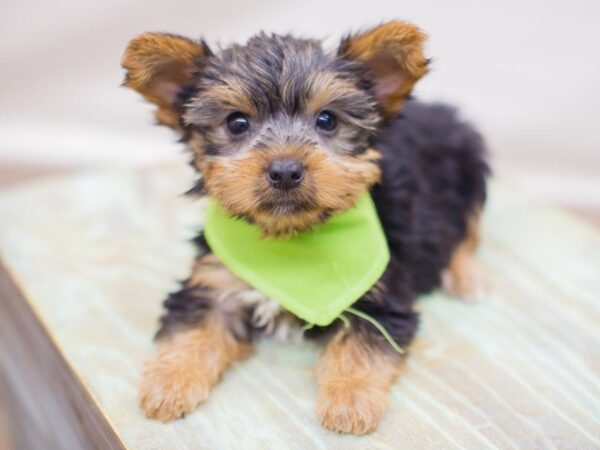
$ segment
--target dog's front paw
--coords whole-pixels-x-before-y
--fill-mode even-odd
[[[387,394],[378,389],[372,389],[366,386],[333,385],[329,386],[322,386],[317,401],[317,412],[323,426],[333,431],[358,435],[363,435],[375,431],[387,406]]]
[[[196,408],[203,401],[209,396],[210,384],[198,376],[197,372],[177,364],[173,364],[159,358],[147,363],[140,386],[139,397],[140,404],[145,414],[149,418],[156,419],[166,423],[182,417]]]

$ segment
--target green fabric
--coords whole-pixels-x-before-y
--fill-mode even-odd
[[[328,325],[372,287],[379,280],[389,261],[389,249],[373,202],[369,195],[364,195],[353,209],[334,215],[327,223],[290,238],[265,238],[259,228],[244,221],[229,217],[215,199],[209,199],[205,215],[205,237],[212,250],[229,270],[250,285],[275,300],[284,308],[307,322],[321,326]]]

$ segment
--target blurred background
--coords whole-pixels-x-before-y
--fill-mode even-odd
[[[124,75],[119,62],[128,40],[144,31],[167,31],[206,39],[212,47],[242,41],[260,30],[323,38],[333,49],[342,34],[394,18],[413,21],[430,34],[427,50],[433,61],[432,72],[417,85],[416,93],[421,99],[448,101],[461,107],[464,116],[481,128],[491,149],[497,176],[542,201],[563,206],[600,224],[600,150],[597,136],[600,119],[600,60],[598,56],[600,3],[587,0],[555,1],[484,2],[469,0],[411,2],[399,0],[372,0],[354,3],[341,0],[293,2],[270,0],[255,2],[234,0],[154,1],[106,0],[99,2],[76,0],[52,2],[4,0],[0,7],[0,59],[0,182],[4,187],[33,176],[81,169],[142,166],[177,157],[181,151],[171,130],[153,126],[149,107],[134,92],[118,87]]]

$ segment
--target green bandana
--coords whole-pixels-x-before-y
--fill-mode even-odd
[[[388,246],[373,202],[369,195],[364,195],[352,209],[335,215],[327,222],[309,231],[301,233],[290,238],[264,238],[261,229],[244,221],[229,217],[215,199],[209,199],[205,214],[205,237],[211,249],[228,269],[251,286],[278,302],[282,307],[309,323],[321,326],[329,325],[353,304],[377,282],[385,270],[390,258]]]

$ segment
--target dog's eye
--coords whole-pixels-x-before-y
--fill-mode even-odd
[[[337,125],[337,118],[331,111],[324,110],[319,113],[316,120],[316,127],[322,130],[327,131],[331,131],[335,129]]]
[[[247,117],[243,113],[239,112],[234,112],[228,116],[226,120],[226,124],[228,131],[234,135],[239,135],[245,132],[249,129],[249,121]]]

